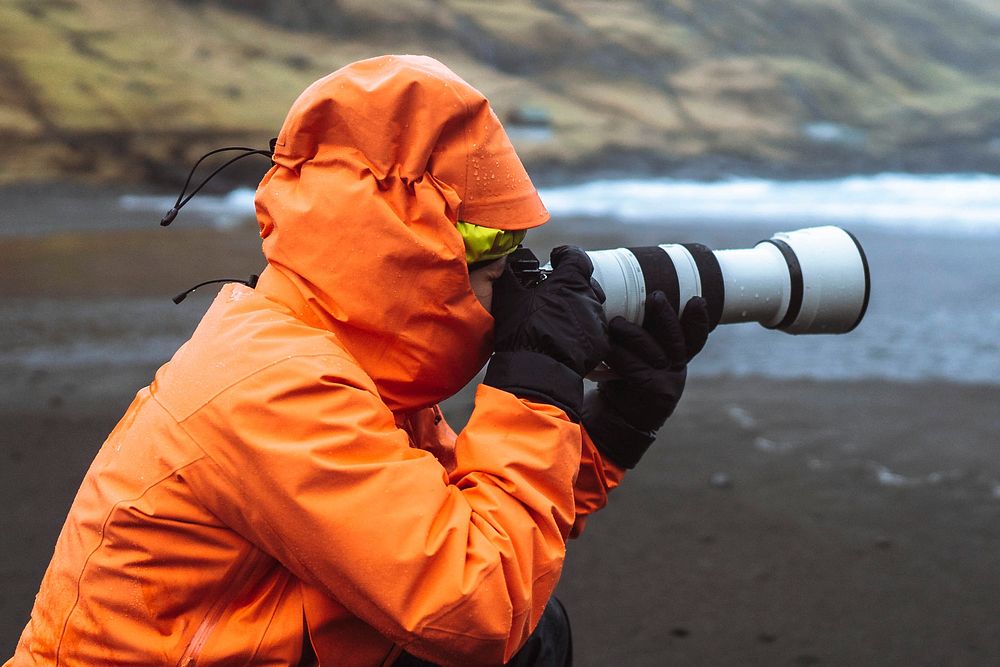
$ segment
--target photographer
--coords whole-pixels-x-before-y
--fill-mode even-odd
[[[638,459],[680,398],[686,361],[703,345],[708,328],[703,302],[692,302],[681,325],[662,295],[650,299],[646,330],[617,319],[607,324],[585,252],[568,246],[554,251],[549,279],[526,287],[504,263],[528,229],[545,223],[549,216],[485,98],[438,62],[425,57],[385,57],[354,63],[314,83],[294,103],[278,136],[271,169],[257,188],[256,208],[267,266],[255,289],[235,284],[224,286],[192,336],[137,396],[102,448],[81,485],[11,665],[46,663],[105,665],[322,664],[567,664],[570,659],[569,621],[551,596],[560,576],[567,541]],[[458,436],[447,427],[436,404],[465,386],[494,352],[468,424]],[[582,378],[604,359],[618,375],[584,401]]]

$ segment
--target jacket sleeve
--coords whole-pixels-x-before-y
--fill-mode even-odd
[[[575,521],[569,537],[576,538],[582,534],[588,517],[604,507],[607,503],[609,493],[621,483],[626,471],[607,460],[602,456],[585,430],[581,427],[583,437],[579,472],[575,486]]]
[[[574,487],[575,521],[569,537],[576,538],[582,534],[589,516],[606,506],[609,493],[621,483],[626,471],[603,457],[585,430],[583,431],[580,467]],[[454,468],[454,452],[456,436],[436,406],[414,414],[410,419],[408,428],[416,446],[430,452],[451,472]]]
[[[190,481],[199,499],[228,525],[412,654],[443,664],[489,664],[507,661],[530,634],[558,580],[574,515],[573,485],[580,462],[581,429],[555,407],[521,400],[495,388],[479,387],[471,420],[455,442],[455,467],[450,476],[431,454],[409,446],[409,439],[374,392],[369,380],[346,359],[320,355],[290,358],[256,373],[223,392],[180,424],[213,462],[213,478]]]

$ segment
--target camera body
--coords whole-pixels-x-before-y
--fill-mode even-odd
[[[588,251],[594,267],[593,278],[606,294],[605,311],[609,320],[619,315],[641,326],[644,318],[646,296],[659,289],[680,315],[689,298],[699,295],[706,300],[712,328],[718,324],[753,322],[791,334],[848,333],[862,321],[869,302],[871,286],[869,266],[862,247],[854,235],[836,226],[823,226],[778,233],[751,248],[714,251],[701,244],[690,243]],[[550,267],[539,267],[537,261],[516,253],[510,259],[512,268],[526,284],[543,279]]]

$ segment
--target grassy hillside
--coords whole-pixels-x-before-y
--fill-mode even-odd
[[[503,3],[475,0],[300,0],[10,0],[0,5],[0,129],[12,159],[0,164],[0,182],[65,179],[91,181],[175,181],[192,157],[225,141],[262,145],[275,134],[293,98],[311,81],[354,59],[390,52],[425,53],[439,58],[490,96],[529,166],[551,170],[650,169],[711,173],[731,169],[817,173],[851,169],[1000,170],[1000,3],[981,0],[753,0],[736,3],[726,0],[511,0]]]

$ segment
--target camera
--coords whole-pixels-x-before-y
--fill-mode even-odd
[[[646,296],[657,290],[663,291],[678,315],[691,297],[700,296],[706,299],[711,325],[752,322],[791,334],[842,334],[857,328],[867,311],[871,287],[869,265],[862,246],[853,234],[837,226],[823,226],[778,233],[748,249],[713,250],[699,243],[687,243],[587,251],[594,267],[593,277],[607,297],[603,307],[609,320],[619,315],[641,326],[644,318]],[[551,268],[518,251],[510,256],[511,269],[527,284],[544,279]]]

